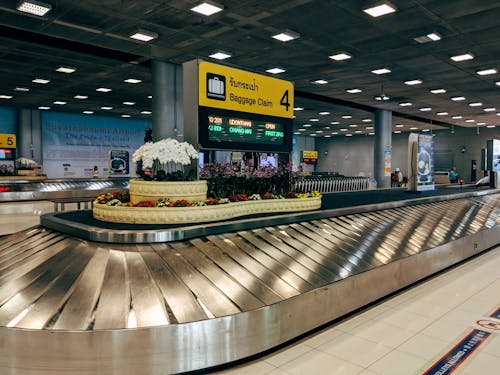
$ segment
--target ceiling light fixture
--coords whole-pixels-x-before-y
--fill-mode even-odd
[[[48,110],[52,107],[44,106],[39,106],[38,109],[43,110]]]
[[[296,39],[300,38],[300,34],[290,30],[286,30],[282,32],[274,35],[271,37],[282,42],[287,42]]]
[[[100,109],[105,110],[112,110],[113,108],[114,107],[107,106],[104,106],[100,107]]]
[[[478,122],[477,125],[480,126],[487,124],[483,122]]]
[[[112,89],[103,87],[99,87],[101,88],[97,88],[96,91],[101,92],[107,93],[112,91]]]
[[[305,128],[310,127],[313,125],[309,124],[308,124],[301,125]]]
[[[462,101],[466,99],[466,98],[462,96],[457,96],[459,97],[451,97],[450,99],[453,101]]]
[[[53,104],[60,105],[65,105],[68,103],[64,101],[54,101]]]
[[[132,84],[136,84],[142,82],[142,80],[134,78],[127,78],[129,79],[125,79],[124,82]]]
[[[452,119],[461,119],[464,117],[460,115],[455,115],[457,116],[453,116]]]
[[[347,134],[344,136],[348,137],[352,137],[354,135],[352,134]]]
[[[58,72],[69,74],[70,74],[76,71],[77,69],[73,67],[63,66],[61,66],[55,70]]]
[[[77,99],[83,100],[88,99],[88,96],[84,95],[75,95],[74,98]]]
[[[309,121],[314,122],[319,122],[319,119],[317,118],[312,118],[310,119],[309,120]]]
[[[126,101],[122,103],[125,105],[132,106],[136,104],[137,103],[133,102]]]
[[[341,128],[340,130],[341,132],[345,132],[349,130],[346,128]]]
[[[318,113],[320,114],[318,115],[328,115],[331,113],[327,111],[322,111]]]
[[[374,96],[375,100],[380,101],[386,101],[390,99],[390,97],[389,96],[385,94],[384,90],[384,86],[382,84],[381,88],[381,92],[380,95]]]
[[[484,108],[483,110],[486,112],[492,112],[496,111],[496,108],[491,107],[489,108]]]
[[[129,118],[132,116],[127,114],[122,114],[121,117],[124,118]]]
[[[337,121],[333,121],[331,122],[330,123],[330,124],[335,125],[337,125],[341,123]]]
[[[350,115],[345,115],[341,116],[343,119],[350,119],[353,117]]]
[[[130,35],[130,38],[141,41],[146,42],[148,42],[155,39],[159,37],[159,34],[154,32],[142,29],[138,29],[134,34]]]
[[[386,74],[391,72],[391,70],[387,68],[381,68],[377,69],[370,71],[374,74],[380,75],[382,74]]]
[[[403,82],[407,85],[417,85],[422,83],[422,81],[417,79],[415,80],[411,80]]]
[[[1,94],[0,97],[0,99],[11,99],[14,97],[10,95]]]
[[[367,118],[366,119],[362,119],[362,123],[363,122],[367,123],[373,121],[371,119]]]
[[[471,53],[465,53],[467,54],[463,54],[454,56],[451,57],[452,60],[457,62],[469,60],[474,59],[475,56]]]
[[[95,111],[86,110],[81,113],[88,114],[93,114],[94,112]]]
[[[413,103],[409,102],[403,102],[399,103],[399,106],[405,107],[409,106],[413,106]]]
[[[423,107],[418,109],[421,111],[430,111],[433,109],[430,107]]]
[[[218,51],[214,53],[208,56],[212,58],[214,59],[221,60],[223,60],[232,57],[232,54],[224,51]]]
[[[372,126],[367,126],[366,129],[368,130],[372,130],[375,128]]]
[[[429,91],[434,94],[439,94],[446,93],[447,91],[447,90],[440,88],[442,89],[433,89]]]
[[[418,127],[411,127],[410,130],[418,130]]]
[[[347,89],[346,92],[352,94],[361,93],[362,91],[363,90],[356,88],[352,88],[354,89]]]
[[[314,81],[311,83],[317,84],[321,84],[321,85],[329,83],[328,82],[328,81],[320,79]]]
[[[305,108],[299,107],[294,107],[294,111],[303,111],[304,109]]]
[[[493,125],[488,125],[485,127],[490,128],[494,128],[497,126]]]
[[[396,124],[395,127],[397,128],[401,128],[405,126],[402,124]]]
[[[50,82],[51,81],[47,79],[37,78],[32,80],[33,83],[42,84],[46,84]]]
[[[267,69],[266,72],[273,74],[279,74],[285,72],[286,70],[282,68],[278,67],[274,67],[274,68]]]
[[[483,103],[479,102],[472,102],[474,103],[469,103],[469,106],[474,107],[482,106]]]
[[[352,58],[352,55],[346,52],[339,52],[335,54],[329,56],[329,58],[334,60],[336,61],[340,61],[350,59]]]
[[[476,121],[473,119],[466,119],[465,122],[470,123],[472,123]]]
[[[499,86],[500,86],[500,81],[496,82],[496,85]]]
[[[349,127],[354,128],[358,127],[358,125],[356,124],[350,124]]]
[[[18,4],[16,9],[23,12],[39,16],[43,16],[47,13],[52,9],[52,5],[38,1],[34,0],[26,0],[22,1]]]
[[[206,16],[210,16],[219,12],[223,10],[225,8],[221,5],[212,2],[205,1],[196,6],[191,8],[190,10],[196,13]]]
[[[476,72],[477,74],[482,76],[485,75],[489,75],[496,74],[498,73],[497,69],[491,68],[489,69],[481,70]]]
[[[140,113],[145,115],[149,115],[153,113],[150,111],[143,110],[145,111],[141,111]]]
[[[419,43],[426,43],[440,40],[441,39],[441,35],[439,34],[440,33],[434,32],[423,36],[414,38],[415,41]]]
[[[436,114],[439,116],[443,116],[448,115],[448,112],[437,112]]]
[[[395,12],[396,10],[395,6],[389,3],[389,2],[385,2],[383,3],[369,8],[363,9],[363,11],[373,17],[378,17]]]
[[[27,92],[31,90],[28,88],[21,87],[17,87],[13,90],[15,91],[22,92]]]
[[[403,132],[399,130],[397,130],[393,132],[396,134],[399,134]]]

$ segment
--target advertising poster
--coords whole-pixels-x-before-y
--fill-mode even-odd
[[[488,170],[493,171],[500,171],[500,140],[496,139],[492,139],[494,140],[488,140],[487,143],[487,166]]]
[[[390,177],[391,175],[392,154],[393,153],[389,150],[386,150],[384,153],[384,174],[386,177]]]
[[[42,121],[43,169],[49,178],[104,178],[112,176],[126,175],[132,172],[135,177],[135,166],[130,166],[130,155],[144,143],[144,130],[151,127],[150,121],[142,120],[123,119],[101,116],[90,116],[66,113],[50,112],[42,112]],[[117,156],[114,165],[110,158]]]
[[[434,180],[434,155],[433,136],[420,134],[418,138],[417,171],[417,191],[427,191],[435,189]]]

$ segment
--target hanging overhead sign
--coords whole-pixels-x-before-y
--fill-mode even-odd
[[[198,90],[199,106],[242,112],[293,119],[294,95],[294,88],[291,82],[220,65],[202,61],[199,65]]]
[[[0,148],[16,148],[16,135],[14,134],[0,134]]]

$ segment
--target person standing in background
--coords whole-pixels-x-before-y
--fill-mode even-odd
[[[451,183],[455,183],[458,182],[458,175],[456,171],[456,167],[453,167],[449,173],[449,180]]]

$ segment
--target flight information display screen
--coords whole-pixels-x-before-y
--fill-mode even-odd
[[[253,116],[248,114],[237,112],[226,112],[208,109],[200,113],[200,138],[202,146],[209,148],[215,148],[239,150],[259,150],[288,152],[291,147],[291,133],[292,125],[290,120],[282,118],[259,116]]]

